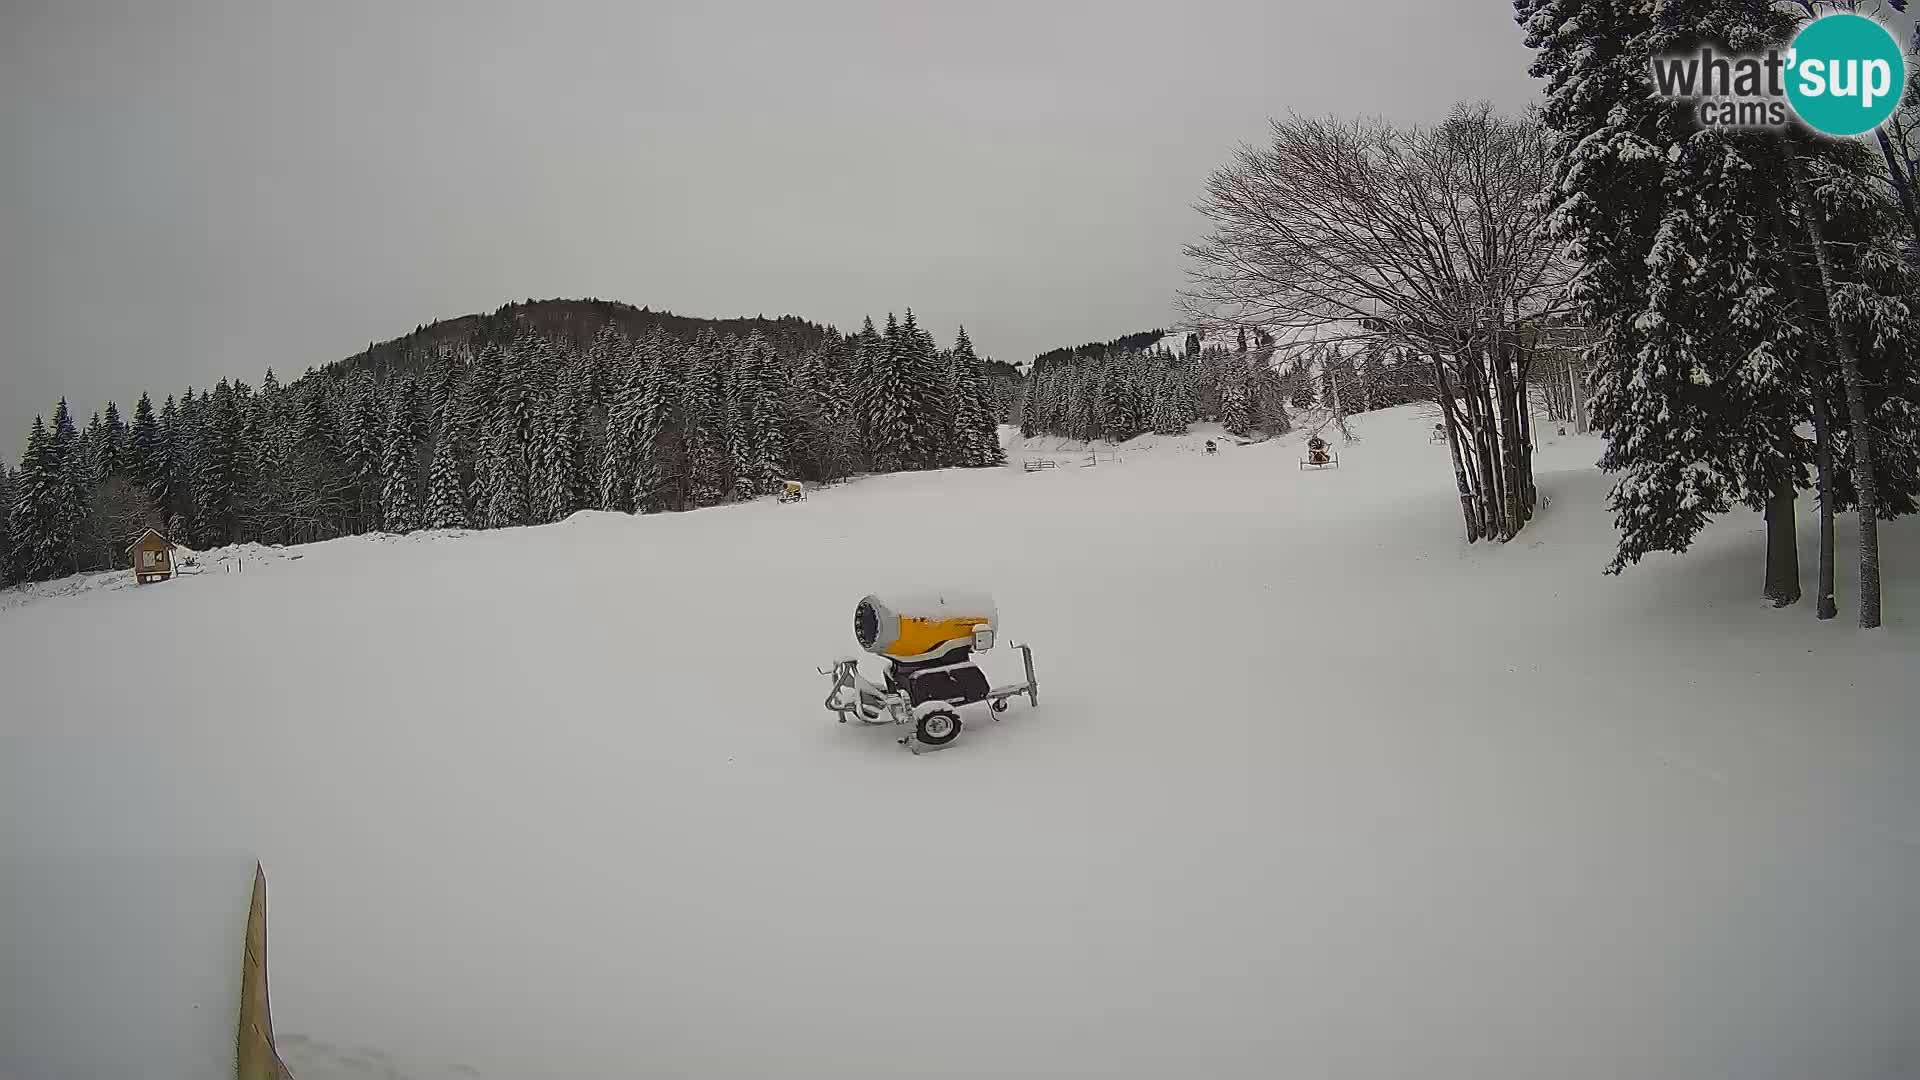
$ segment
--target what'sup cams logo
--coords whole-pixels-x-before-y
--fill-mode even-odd
[[[1889,118],[1903,97],[1907,75],[1903,54],[1893,34],[1873,18],[1843,12],[1811,21],[1801,28],[1785,54],[1772,49],[1764,54],[1730,54],[1703,47],[1698,53],[1655,57],[1652,62],[1653,85],[1660,96],[1694,102],[1700,125],[1715,128],[1779,128],[1794,116],[1813,130],[1833,137],[1850,137],[1873,131]]]

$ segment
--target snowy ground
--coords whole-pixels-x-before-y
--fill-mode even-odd
[[[1220,453],[1134,452],[1109,465],[868,478],[810,498],[643,519],[593,514],[532,530],[314,544],[290,560],[138,590],[88,591],[0,611],[0,854],[145,852],[240,845],[258,853],[270,876],[272,1015],[298,1080],[373,1077],[1241,1077],[1837,1080],[1920,1070],[1920,530],[1904,521],[1886,530],[1889,627],[1874,634],[1759,604],[1758,519],[1725,519],[1689,554],[1603,578],[1612,539],[1592,440],[1556,439],[1539,462],[1551,508],[1512,545],[1464,547],[1444,457],[1412,409],[1365,418],[1338,471],[1298,472],[1298,436]],[[814,667],[853,650],[849,616],[860,595],[895,585],[952,583],[993,588],[1007,635],[1035,644],[1042,706],[971,724],[954,749],[915,758],[882,730],[835,724]],[[10,1041],[51,1037],[0,1026],[0,1076]],[[999,649],[987,667],[1010,677],[1018,660]]]

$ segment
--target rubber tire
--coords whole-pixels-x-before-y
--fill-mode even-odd
[[[1005,698],[994,699],[991,704],[991,708],[994,713],[1004,713],[1009,707],[1009,703]]]
[[[918,741],[928,746],[940,746],[952,742],[959,735],[962,725],[958,712],[948,708],[928,710],[917,718],[915,735]],[[939,719],[947,721],[941,734],[931,734],[928,727]]]

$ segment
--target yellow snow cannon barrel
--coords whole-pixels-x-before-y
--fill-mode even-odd
[[[854,619],[855,636],[862,648],[873,654],[901,661],[925,661],[962,647],[985,649],[992,645],[997,612],[991,595],[975,592],[941,591],[866,596],[857,604]]]

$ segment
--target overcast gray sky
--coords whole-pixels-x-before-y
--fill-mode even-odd
[[[1457,99],[1486,98],[1516,108],[1534,97],[1519,32],[1505,0],[965,2],[427,3],[0,0],[0,449],[16,462],[28,422],[65,393],[81,414],[232,375],[255,383],[269,364],[285,378],[425,323],[530,297],[596,296],[698,315],[793,313],[844,327],[911,306],[943,341],[964,321],[982,352],[1004,360],[1167,323],[1203,177],[1232,146],[1287,110],[1433,120]]]

